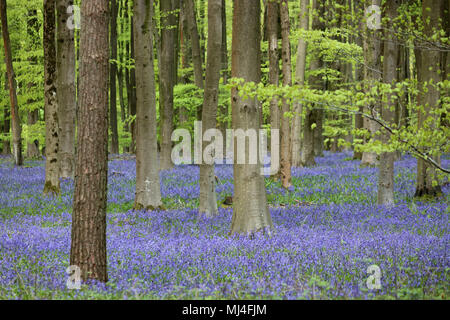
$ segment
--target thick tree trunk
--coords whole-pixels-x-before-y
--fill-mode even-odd
[[[382,81],[382,65],[381,61],[382,51],[382,32],[379,30],[370,30],[366,25],[365,29],[366,35],[363,42],[364,48],[364,57],[365,63],[364,72],[365,88],[366,92],[369,92],[376,83]],[[378,162],[376,153],[372,152],[363,152],[361,162],[361,166],[376,166]],[[371,139],[377,139],[376,134],[379,130],[379,126],[376,122],[364,117],[364,128],[368,130],[371,135]],[[376,102],[372,105],[367,107],[364,111],[370,114],[372,109],[378,114],[381,110],[380,103]],[[372,0],[366,5],[366,9],[371,5],[376,5],[381,7],[381,0]]]
[[[119,139],[118,135],[117,112],[117,97],[116,82],[117,64],[115,61],[110,63],[110,71],[109,75],[110,79],[110,96],[109,103],[110,101],[109,115],[111,134],[111,150],[110,150],[112,154],[119,154]],[[110,35],[111,57],[112,60],[117,60],[117,17],[118,11],[117,4],[117,0],[110,0]]]
[[[249,164],[249,147],[250,143],[246,143],[245,154],[246,164],[237,164],[237,145],[235,142],[234,176],[234,209],[230,234],[251,234],[260,230],[272,229],[273,225],[268,208],[264,179],[261,173],[261,164],[258,160],[256,164]],[[259,83],[261,78],[260,63],[260,1],[252,1],[240,0],[234,2],[233,30],[232,39],[232,77],[241,78],[247,81]],[[233,129],[251,130],[259,130],[261,126],[261,108],[256,98],[242,99],[236,87],[232,91],[232,107]]]
[[[109,2],[105,0],[93,0],[89,1],[83,1],[81,6],[82,28],[80,46],[81,63],[80,70],[80,101],[78,136],[78,145],[76,166],[72,221],[72,232],[70,258],[70,265],[78,266],[81,270],[82,280],[93,279],[103,282],[107,282],[106,221],[108,152],[108,71],[109,67],[108,14]]]
[[[137,112],[136,127],[137,131],[136,140],[136,181],[135,210],[155,210],[162,206],[161,199],[157,145],[156,101],[152,30],[153,0],[134,0],[134,36],[136,47],[136,76],[137,86],[136,90],[137,98]]]
[[[378,189],[378,204],[383,205],[394,205],[394,167],[395,153],[391,152],[383,152],[380,156],[379,166]],[[398,45],[395,38],[389,30],[385,34],[383,58],[383,82],[392,85],[397,79],[397,73]],[[382,109],[381,116],[384,121],[389,124],[393,124],[395,120],[395,107],[396,101],[394,93],[389,93],[386,100],[387,102],[382,104]],[[390,19],[389,26],[392,26],[392,21],[397,15],[397,11],[399,4],[399,0],[393,0],[386,3],[385,8],[386,17]],[[390,138],[390,134],[384,131],[382,134],[382,138],[383,143],[389,143]]]
[[[204,100],[202,112],[202,126],[203,134],[209,129],[216,129],[216,122],[218,102],[218,95],[221,66],[221,57],[222,53],[221,49],[222,41],[222,0],[208,0],[208,35],[207,56],[206,83],[204,95]],[[215,185],[214,163],[206,163],[205,158],[200,166],[200,197],[199,214],[211,217],[218,213]],[[208,153],[206,142],[203,146],[203,154]],[[214,159],[216,155],[211,153],[210,158]],[[212,142],[217,144],[217,141]]]
[[[288,99],[283,99],[282,103],[281,118],[281,150],[280,169],[282,186],[287,189],[292,186],[291,179],[291,148],[290,118],[285,114],[290,112],[290,105]],[[289,38],[290,30],[289,11],[288,0],[281,0],[280,5],[280,12],[282,35],[282,62],[283,86],[292,86],[292,78],[291,57],[290,40]]]
[[[58,154],[59,158],[60,174],[60,178],[73,178],[75,167],[75,137],[76,115],[76,98],[75,69],[76,65],[75,60],[75,52],[74,31],[67,27],[66,23],[69,17],[67,10],[68,6],[73,5],[73,0],[57,0],[57,66],[57,90],[58,106],[59,110],[58,114],[59,126],[59,150]]]
[[[293,108],[294,114],[292,125],[292,167],[301,167],[301,147],[302,139],[301,141],[302,111],[303,113],[302,103],[298,102],[294,102]],[[301,37],[298,42],[297,53],[297,61],[295,75],[295,85],[304,85],[305,79],[307,44]],[[310,0],[301,0],[300,17],[300,28],[304,30],[309,30],[309,10]]]
[[[12,135],[13,153],[15,165],[19,166],[23,166],[22,145],[21,131],[22,131],[20,119],[19,110],[17,99],[15,77],[13,67],[11,49],[8,27],[6,5],[6,0],[0,0],[0,16],[2,27],[2,33],[4,45],[6,68],[8,79],[9,94],[10,98],[11,108]]]
[[[417,49],[415,54],[416,56],[417,76],[420,90],[418,98],[418,103],[423,109],[419,108],[418,115],[418,126],[427,130],[433,130],[439,122],[438,116],[432,113],[433,109],[439,108],[440,93],[435,84],[441,81],[441,64],[442,54],[436,50]],[[415,196],[420,197],[424,196],[435,197],[441,195],[441,188],[438,181],[435,168],[431,166],[424,160],[418,158],[417,169],[417,175]],[[441,29],[440,20],[441,16],[441,12],[444,12],[443,8],[444,4],[444,0],[424,0],[422,3],[422,15],[425,37],[431,37],[436,31]],[[439,159],[440,155],[435,153],[430,156],[435,159]],[[433,185],[433,181],[437,182],[437,185]],[[430,151],[425,149],[424,152]]]
[[[172,168],[173,164],[171,157],[172,145],[171,137],[173,129],[173,117],[174,113],[173,106],[173,97],[174,79],[176,79],[175,70],[175,56],[176,52],[175,43],[177,39],[177,34],[176,30],[177,22],[177,13],[175,11],[178,7],[179,1],[174,0],[160,1],[161,23],[161,64],[159,80],[160,80],[160,111],[161,127],[160,131],[161,139],[161,157],[160,168],[164,170]]]
[[[267,32],[269,51],[269,83],[275,86],[279,86],[279,72],[280,74],[279,65],[278,40],[278,30],[279,24],[278,20],[279,16],[279,7],[277,1],[267,1]],[[271,130],[280,130],[280,109],[278,103],[278,97],[274,96],[270,103],[270,118]],[[280,171],[280,155],[273,152],[271,152],[271,174],[278,178]]]
[[[59,179],[59,164],[58,160],[59,144],[59,129],[58,110],[57,91],[56,48],[56,11],[55,0],[44,0],[44,25],[43,29],[44,37],[43,41],[44,53],[44,79],[45,119],[46,128],[45,141],[45,154],[46,158],[44,194],[59,194],[60,190]]]

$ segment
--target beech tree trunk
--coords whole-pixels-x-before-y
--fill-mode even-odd
[[[119,139],[118,135],[117,114],[117,93],[116,86],[117,62],[110,62],[110,71],[109,75],[110,79],[110,103],[109,114],[111,134],[111,150],[110,150],[112,154],[119,154]],[[112,60],[117,60],[117,17],[118,11],[117,4],[117,0],[110,0],[110,35],[111,57]]]
[[[159,90],[161,127],[160,131],[161,141],[161,147],[160,168],[164,170],[172,168],[173,164],[171,157],[172,145],[171,137],[173,129],[173,118],[174,114],[173,105],[173,90],[176,77],[175,70],[176,59],[175,61],[176,50],[175,43],[178,39],[176,30],[177,22],[177,13],[173,11],[178,9],[179,1],[174,0],[160,1],[161,23],[161,44],[160,57],[161,61],[159,78],[160,82]]]
[[[44,24],[43,31],[44,37],[43,41],[44,53],[44,76],[45,122],[46,126],[45,143],[45,154],[46,158],[44,194],[59,194],[60,190],[58,153],[59,149],[59,130],[58,109],[56,80],[57,82],[56,57],[56,11],[55,0],[44,0]]]
[[[435,85],[442,80],[441,75],[441,67],[443,55],[437,50],[417,49],[415,53],[417,70],[418,86],[420,91],[418,97],[418,105],[424,109],[422,111],[419,107],[418,116],[418,126],[423,128],[425,125],[427,130],[433,130],[439,122],[438,116],[432,113],[433,109],[439,108],[440,91]],[[440,195],[442,191],[437,178],[435,168],[422,159],[418,159],[415,197],[421,197],[425,196],[432,197],[436,197]],[[424,27],[424,33],[425,37],[432,37],[435,32],[442,29],[440,18],[445,18],[443,14],[445,5],[443,0],[423,0],[422,5],[422,19]],[[429,155],[433,158],[439,160],[440,155],[436,153]],[[433,181],[438,184],[433,186]],[[430,152],[426,148],[424,152]]]
[[[218,101],[218,95],[220,76],[222,50],[221,52],[222,38],[222,0],[208,0],[208,37],[207,54],[206,77],[206,83],[204,95],[204,100],[202,112],[202,128],[203,134],[209,129],[216,129],[216,124]],[[216,192],[215,189],[215,179],[214,164],[205,163],[205,158],[200,166],[200,197],[199,214],[211,217],[218,213]],[[207,152],[207,144],[203,143],[203,155]],[[214,159],[216,154],[209,154]]]
[[[383,205],[394,205],[394,168],[395,152],[383,152],[380,156],[379,166],[378,189],[378,204]],[[389,30],[384,35],[385,37],[383,55],[383,82],[392,85],[397,79],[397,71],[398,47],[397,40]],[[395,120],[395,103],[396,105],[395,93],[389,93],[387,97],[387,102],[382,104],[381,116],[384,121],[389,124],[393,124]],[[397,11],[400,0],[391,0],[385,4],[385,16],[390,19],[389,26],[392,27],[392,21],[397,15]],[[383,130],[381,139],[383,143],[388,143],[390,139],[390,134]]]
[[[151,21],[153,14],[153,0],[134,0],[134,36],[136,47],[135,57],[136,69],[136,80],[137,84],[136,91],[137,100],[136,139],[136,183],[135,210],[155,210],[162,206],[161,198],[157,146],[156,100],[153,49],[152,25]]]
[[[106,221],[108,153],[108,75],[109,63],[108,18],[109,0],[92,0],[81,2],[81,23],[82,27],[80,45],[80,83],[78,141],[72,221],[70,264],[80,267],[82,280],[93,279],[103,282],[107,282]]]
[[[267,34],[269,50],[269,84],[277,86],[279,85],[279,56],[278,49],[279,7],[277,1],[267,1]],[[270,103],[270,118],[271,130],[280,130],[280,109],[278,103],[278,97],[274,96]],[[271,152],[271,173],[278,179],[280,171],[279,165],[280,163],[280,155],[273,152]]]
[[[302,124],[302,111],[303,113],[302,103],[298,102],[294,102],[293,106],[294,116],[292,122],[292,167],[301,167],[301,146],[302,142],[301,137],[302,132],[301,128]],[[298,42],[297,53],[297,61],[295,75],[295,85],[304,85],[305,79],[307,44],[301,37]],[[309,30],[309,10],[310,0],[301,0],[300,17],[300,28],[304,30]]]
[[[381,61],[382,51],[382,30],[370,30],[366,25],[365,29],[366,35],[363,42],[364,56],[365,63],[364,72],[365,88],[366,92],[370,91],[373,86],[378,82],[381,82],[382,78],[382,65]],[[361,166],[376,166],[378,162],[376,153],[372,152],[363,152],[361,162]],[[366,128],[371,135],[371,139],[377,139],[376,135],[378,132],[380,126],[375,122],[365,117],[363,121],[365,130]],[[376,102],[372,105],[366,107],[365,112],[371,113],[372,108],[375,113],[379,113],[381,109],[380,103]],[[381,0],[372,0],[366,5],[365,10],[371,5],[378,5],[381,9]]]
[[[22,131],[20,119],[19,110],[17,99],[15,77],[13,67],[11,49],[8,27],[6,5],[6,0],[0,0],[0,17],[2,25],[2,33],[4,45],[6,69],[8,78],[8,84],[11,107],[12,136],[13,152],[14,160],[16,166],[22,166],[23,164],[21,131]],[[5,122],[5,128],[6,126],[6,120]]]
[[[73,0],[57,0],[57,60],[56,64],[57,74],[57,88],[59,129],[59,155],[60,178],[73,178],[75,167],[75,142],[76,108],[76,88],[75,69],[76,65],[75,58],[75,52],[74,31],[67,27],[67,22],[69,15],[66,9],[73,4]]]
[[[196,10],[195,7],[194,0],[186,0],[186,10],[188,26],[191,41],[192,45],[192,56],[194,71],[194,81],[197,87],[203,89],[204,86],[203,81],[202,53],[200,43],[200,38],[197,26],[197,22],[195,14]]]
[[[237,144],[234,143],[234,196],[233,200],[234,208],[230,234],[245,234],[250,235],[258,231],[271,230],[273,226],[268,207],[264,181],[261,171],[262,163],[249,164],[249,143],[246,143],[245,154],[246,164],[237,164]],[[260,1],[236,0],[234,4],[232,43],[232,77],[241,78],[247,81],[259,83],[261,78],[260,63]],[[243,99],[236,88],[232,88],[232,115],[233,129],[240,129],[245,130],[250,129],[257,130],[261,129],[261,107],[256,98]]]
[[[31,43],[31,48],[34,48],[40,40],[39,37],[39,26],[37,14],[37,10],[28,10],[27,32]],[[36,99],[30,98],[27,102],[30,108],[27,115],[27,123],[30,135],[31,127],[37,123],[39,119],[39,108],[31,105],[36,102]],[[39,141],[37,139],[31,140],[31,138],[29,135],[27,146],[27,158],[36,158],[40,157],[39,145]],[[28,59],[30,64],[37,65],[38,62],[36,56],[33,56]],[[30,89],[37,86],[34,79],[28,83],[28,89]]]
[[[290,103],[287,99],[283,99],[282,103],[281,118],[281,152],[280,169],[282,186],[286,189],[292,186],[291,179],[291,148],[290,118],[285,114],[290,112]],[[280,12],[282,35],[282,62],[283,86],[292,86],[292,78],[291,57],[290,40],[289,38],[290,30],[289,11],[288,0],[281,0],[280,5]]]

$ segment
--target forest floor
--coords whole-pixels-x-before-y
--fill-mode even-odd
[[[432,202],[424,202],[412,199],[415,183],[416,159],[406,156],[395,164],[395,207],[387,208],[376,205],[377,168],[359,168],[359,161],[353,161],[351,153],[327,154],[317,159],[317,166],[310,168],[293,168],[293,186],[290,191],[283,190],[278,182],[265,179],[275,229],[273,236],[257,235],[254,239],[228,236],[233,208],[220,206],[218,217],[197,219],[199,169],[195,166],[181,166],[161,173],[163,202],[168,211],[151,212],[133,211],[135,175],[135,161],[130,159],[109,161],[107,234],[108,268],[109,280],[107,284],[95,283],[83,284],[81,290],[67,290],[70,243],[71,208],[73,181],[67,180],[61,182],[62,194],[57,197],[44,197],[42,193],[45,170],[43,161],[27,161],[24,168],[14,168],[11,158],[0,158],[0,299],[246,299],[372,299],[376,298],[411,299],[450,299],[449,212],[450,185],[445,185],[442,198]],[[233,193],[233,169],[228,164],[216,167],[218,199],[220,203]],[[380,289],[368,289],[367,280],[371,275],[367,270],[370,265],[377,265],[381,272]],[[445,157],[443,163],[446,168],[450,165],[449,157]]]

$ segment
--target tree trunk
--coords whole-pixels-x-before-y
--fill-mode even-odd
[[[135,68],[131,68],[129,74],[130,77],[129,82],[130,89],[129,102],[129,112],[130,116],[136,116],[137,101],[136,100],[136,81]],[[132,138],[131,143],[130,149],[131,153],[136,153],[136,124],[135,120],[132,121],[130,121],[130,129]],[[134,23],[133,21],[134,17],[131,17],[130,51],[130,55],[131,59],[135,59],[135,46],[133,34],[134,34]]]
[[[75,60],[75,54],[74,31],[67,27],[66,22],[69,17],[67,10],[68,6],[73,5],[73,0],[57,0],[57,66],[57,94],[59,111],[58,116],[60,127],[59,140],[59,150],[58,154],[59,158],[60,174],[60,178],[73,178],[75,167],[75,137],[76,115],[76,100],[75,69],[76,65]]]
[[[39,141],[37,139],[31,140],[30,134],[31,127],[37,123],[39,119],[39,105],[37,108],[32,104],[36,102],[37,99],[29,98],[27,102],[29,106],[29,110],[27,116],[27,122],[29,135],[27,138],[28,141],[27,146],[27,158],[36,158],[40,157],[39,145]],[[31,48],[35,48],[38,44],[39,38],[39,26],[37,14],[37,10],[28,10],[27,33],[30,38]],[[38,62],[36,57],[33,56],[28,59],[30,64],[37,65]],[[36,87],[35,79],[34,79],[28,83],[28,88],[29,90],[34,87]]]
[[[249,164],[249,147],[250,143],[246,143],[245,154],[246,164],[238,164],[236,160],[237,150],[237,144],[234,144],[235,153],[234,166],[234,197],[233,201],[234,207],[230,234],[245,234],[250,235],[260,230],[272,229],[273,225],[268,208],[264,179],[261,173],[261,163]],[[259,83],[261,78],[260,63],[260,1],[234,1],[233,31],[232,38],[232,77],[242,78],[246,81]],[[259,130],[261,126],[261,108],[256,98],[243,99],[236,88],[232,88],[232,111],[233,129],[252,130]]]
[[[366,35],[363,42],[364,48],[364,57],[365,63],[364,72],[365,88],[366,92],[369,92],[374,85],[382,80],[382,65],[381,61],[382,51],[382,32],[379,30],[371,30],[365,25],[365,31]],[[378,162],[376,153],[372,152],[363,152],[361,162],[361,166],[376,166]],[[368,130],[371,136],[371,139],[376,139],[376,134],[379,130],[379,126],[376,122],[364,117],[364,128]],[[380,103],[376,102],[372,105],[367,107],[365,111],[370,114],[372,109],[375,113],[379,113],[381,109]],[[376,5],[381,7],[381,0],[371,0],[371,3],[367,4],[366,9],[371,5]]]
[[[173,106],[173,93],[175,74],[175,56],[176,52],[175,43],[177,39],[176,27],[177,23],[177,17],[175,11],[178,7],[179,1],[174,0],[160,1],[161,25],[161,65],[159,78],[160,82],[159,92],[160,94],[160,111],[161,127],[160,131],[161,139],[161,170],[171,169],[173,165],[171,157],[172,145],[171,137],[173,129],[173,117],[174,113]]]
[[[278,29],[279,7],[277,1],[267,1],[267,32],[269,51],[269,83],[275,86],[279,86],[279,64],[278,41]],[[274,96],[270,103],[270,118],[271,130],[280,130],[280,111],[278,103],[278,97]],[[280,155],[273,152],[271,152],[271,174],[278,178],[280,173]]]
[[[153,51],[152,26],[151,20],[153,15],[153,0],[134,0],[134,36],[136,47],[136,55],[135,59],[136,67],[136,78],[137,112],[136,127],[137,131],[136,140],[136,183],[135,210],[155,210],[162,206],[161,198],[157,146],[156,100],[155,91],[155,81]]]
[[[0,0],[0,17],[2,25],[2,33],[4,45],[6,68],[8,79],[9,94],[10,98],[11,108],[12,134],[13,154],[16,167],[17,166],[22,166],[23,164],[21,131],[22,131],[20,119],[18,103],[17,102],[16,85],[13,67],[11,49],[8,27],[6,5],[6,0]],[[6,120],[5,125],[6,127]]]
[[[188,26],[190,37],[192,44],[192,55],[194,70],[194,81],[197,87],[203,89],[204,85],[203,84],[203,80],[202,53],[200,45],[200,39],[197,26],[197,21],[195,15],[195,11],[196,13],[195,7],[194,0],[186,0],[186,10]]]
[[[281,182],[283,187],[287,189],[291,186],[291,148],[290,118],[285,114],[290,112],[290,104],[288,99],[283,99],[282,104],[281,117],[281,158],[280,162]],[[282,62],[283,86],[292,86],[292,79],[291,56],[290,41],[289,36],[290,32],[289,9],[287,0],[281,0],[280,5],[280,12],[282,35]]]
[[[33,139],[35,140],[29,142],[27,145],[27,157],[30,158],[39,158],[40,156],[39,146],[39,142],[37,139]],[[36,109],[28,112],[27,119],[27,124],[29,129],[38,122],[39,118],[39,111],[40,110]]]
[[[378,204],[383,205],[394,205],[394,167],[395,153],[391,152],[384,152],[380,154],[378,185]],[[398,47],[397,40],[389,30],[385,34],[383,58],[383,83],[390,84],[392,85],[397,79],[397,71]],[[395,93],[389,93],[385,104],[383,102],[381,115],[382,119],[388,124],[393,124],[395,120],[395,106],[396,102],[395,97]],[[399,4],[399,0],[393,0],[386,3],[385,8],[386,17],[390,19],[389,26],[392,27],[392,20],[396,18]],[[389,143],[390,137],[388,132],[383,131],[381,139],[383,143]]]
[[[419,91],[418,100],[418,105],[424,109],[418,108],[418,126],[427,130],[433,130],[439,122],[438,116],[433,113],[433,109],[439,108],[440,93],[435,84],[441,81],[441,62],[442,54],[436,50],[417,49],[415,54],[416,58],[417,74]],[[429,196],[430,197],[438,197],[441,193],[441,188],[439,184],[433,186],[433,180],[439,183],[436,174],[436,169],[422,159],[418,159],[415,197]],[[435,32],[441,29],[439,18],[446,18],[441,16],[441,12],[444,12],[443,7],[444,5],[443,0],[423,0],[422,5],[422,15],[425,37],[432,37]],[[429,155],[435,159],[439,159],[440,155],[436,153]],[[426,148],[423,152],[430,152]]]
[[[208,0],[208,35],[207,56],[206,83],[204,95],[204,100],[202,112],[202,124],[203,136],[208,129],[216,129],[216,124],[218,101],[218,95],[221,66],[221,59],[222,53],[221,49],[222,41],[222,0]],[[218,212],[215,186],[215,180],[214,163],[206,163],[204,158],[200,167],[200,197],[199,214],[208,217],[216,216]],[[206,143],[203,146],[203,155],[208,152],[206,149]],[[216,154],[210,154],[211,159],[215,159]],[[212,142],[217,145],[217,141]]]
[[[70,264],[80,268],[82,280],[93,279],[103,282],[107,282],[106,221],[108,153],[108,80],[109,58],[108,28],[109,22],[108,15],[109,1],[105,0],[82,1],[81,9],[82,25],[80,48],[81,61],[80,72],[80,102],[78,136],[78,145],[75,178],[72,223],[72,232],[70,258]]]
[[[109,107],[110,114],[109,114],[111,134],[111,150],[110,150],[112,154],[119,154],[119,139],[118,135],[117,114],[117,96],[116,83],[117,63],[114,61],[110,63],[110,71],[109,75],[110,79],[110,109]],[[111,57],[112,60],[117,60],[117,17],[118,11],[117,4],[117,0],[110,0],[110,35]]]
[[[222,68],[222,72],[223,84],[226,85],[228,81],[228,61],[227,40],[227,31],[226,10],[226,1],[222,0],[221,18],[222,28],[222,35],[221,33],[222,41],[221,47],[222,55],[221,60]]]
[[[11,148],[9,139],[10,131],[10,113],[7,105],[4,106],[3,123],[3,135],[4,133],[3,147],[2,154],[5,155],[10,155],[11,153]],[[7,87],[7,81],[4,86]]]
[[[56,83],[57,79],[56,60],[56,11],[55,0],[44,0],[44,24],[43,31],[44,37],[43,41],[44,53],[44,74],[45,122],[46,126],[45,143],[45,154],[46,158],[44,194],[59,194],[60,190],[59,179],[59,164],[58,160],[59,142],[59,126],[58,113],[57,90]]]
[[[301,167],[301,147],[302,139],[301,141],[302,111],[303,113],[302,103],[298,102],[294,102],[293,108],[294,114],[292,125],[292,167]],[[297,53],[297,61],[295,75],[295,81],[296,85],[304,85],[305,79],[307,44],[301,37],[298,42]],[[304,30],[309,30],[309,10],[310,0],[301,0],[300,17],[300,28]]]

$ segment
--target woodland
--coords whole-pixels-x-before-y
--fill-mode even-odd
[[[450,299],[449,227],[450,171],[450,2],[446,0],[0,0],[0,300],[27,299],[178,299],[308,299]]]

